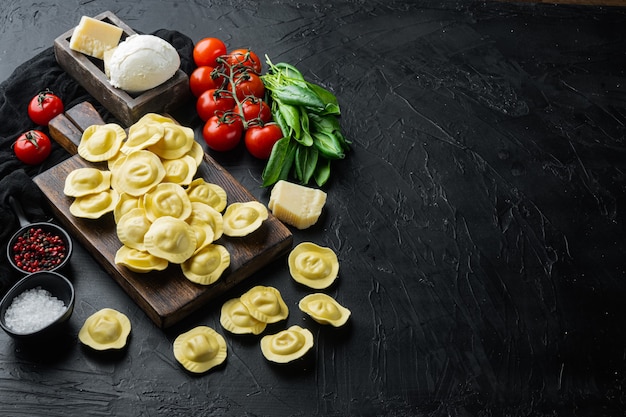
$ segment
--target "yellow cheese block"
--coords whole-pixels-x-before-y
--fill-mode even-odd
[[[274,186],[271,193],[268,206],[274,216],[283,222],[293,226],[299,229],[305,229],[316,223],[321,213],[326,201],[327,194],[320,190],[307,187],[282,180],[280,180]]]
[[[123,29],[114,25],[87,16],[83,16],[80,21],[79,25],[75,29],[71,37],[69,45],[70,49],[74,50],[99,59],[103,59],[105,51],[116,47],[119,43],[123,33]]]

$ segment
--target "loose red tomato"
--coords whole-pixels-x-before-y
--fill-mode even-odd
[[[266,123],[270,121],[272,117],[270,106],[264,101],[259,98],[255,97],[247,97],[241,104],[242,115],[245,121],[249,123],[256,123],[260,122],[262,124]]]
[[[190,88],[194,96],[198,97],[205,91],[212,89],[216,89],[221,87],[224,79],[224,77],[216,73],[214,67],[206,66],[200,66],[195,69],[189,77],[189,82]]]
[[[280,127],[277,124],[269,123],[262,126],[252,126],[246,131],[244,140],[247,150],[255,157],[261,159],[268,159],[271,153],[274,144],[284,136]]]
[[[211,37],[207,37],[196,43],[193,50],[193,59],[197,66],[206,66],[217,67],[217,58],[227,54],[227,49],[223,41],[217,38]]]
[[[262,69],[262,64],[257,54],[252,51],[248,49],[236,49],[231,51],[226,58],[226,62],[231,68],[237,65],[241,65],[252,69],[255,73],[260,74]]]
[[[51,154],[51,142],[48,136],[43,132],[35,130],[31,130],[21,134],[13,145],[14,152],[19,160],[30,165],[37,165],[44,161]]]
[[[263,98],[265,93],[265,87],[260,77],[256,74],[249,72],[247,72],[237,77],[233,80],[235,87],[236,95],[239,100],[242,100],[249,96],[255,96],[253,97]]]
[[[203,137],[209,148],[218,151],[228,151],[234,149],[240,141],[243,133],[243,124],[239,116],[229,117],[223,117],[213,116],[207,120],[203,128]]]
[[[219,113],[222,113],[230,111],[234,109],[236,103],[234,99],[230,94],[231,93],[222,90],[210,89],[202,93],[198,98],[196,104],[196,109],[199,116],[203,121],[206,121],[213,116]]]
[[[56,95],[48,90],[46,90],[39,93],[30,100],[28,107],[28,114],[31,120],[35,123],[42,126],[47,126],[50,120],[64,111],[64,106],[62,100]]]

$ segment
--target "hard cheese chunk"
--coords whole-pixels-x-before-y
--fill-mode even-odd
[[[105,51],[114,48],[119,44],[123,31],[122,29],[116,26],[87,16],[83,16],[80,21],[79,25],[75,29],[69,43],[70,49],[74,50],[99,59],[103,59]]]
[[[277,182],[272,190],[268,206],[276,218],[299,229],[305,229],[316,223],[326,202],[326,193],[318,189],[310,188],[282,180]]]

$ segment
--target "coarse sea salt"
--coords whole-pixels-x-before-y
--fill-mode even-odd
[[[5,323],[8,328],[17,333],[26,334],[33,333],[44,328],[62,316],[67,309],[63,301],[58,299],[48,291],[39,287],[24,291],[14,298],[5,313]]]

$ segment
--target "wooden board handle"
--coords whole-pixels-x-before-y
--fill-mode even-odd
[[[67,151],[72,155],[77,154],[77,149],[81,139],[83,131],[88,127],[95,124],[105,124],[105,122],[90,102],[83,102],[71,108],[64,113],[57,116],[50,121],[48,126],[51,137],[56,141]]]

